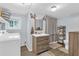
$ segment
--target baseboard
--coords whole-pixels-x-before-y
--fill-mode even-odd
[[[25,46],[25,44],[23,43],[21,43],[21,46]]]
[[[27,46],[28,51],[32,51],[32,47],[31,49],[28,44],[24,44]]]
[[[28,51],[32,51],[32,47],[31,49],[27,43],[21,43],[21,46],[26,46],[28,50]]]

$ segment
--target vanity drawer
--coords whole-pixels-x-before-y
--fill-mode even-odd
[[[47,36],[45,37],[37,37],[37,41],[40,42],[38,41],[48,40],[50,38]]]
[[[42,45],[49,44],[49,41],[47,40],[41,40],[43,41],[37,42],[37,45]]]

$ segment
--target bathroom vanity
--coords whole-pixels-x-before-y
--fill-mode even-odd
[[[49,49],[49,34],[33,34],[32,37],[32,45],[33,53],[36,55],[40,53]]]

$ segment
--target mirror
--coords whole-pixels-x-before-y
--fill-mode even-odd
[[[35,22],[35,33],[40,33],[38,34],[45,33],[46,33],[46,27],[47,29],[46,24],[47,26],[46,21],[46,19],[42,18],[43,19],[36,19]]]
[[[41,19],[37,19],[35,22],[35,30],[43,30],[43,20]]]
[[[47,22],[46,17],[48,16],[39,17],[35,16],[37,15],[35,14],[30,13],[30,15],[33,21],[31,22],[33,22],[33,26],[31,30],[31,34],[43,34],[47,33]]]

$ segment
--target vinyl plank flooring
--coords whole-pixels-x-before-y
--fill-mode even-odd
[[[42,53],[36,56],[69,56],[68,55],[68,53],[65,53],[67,51],[63,48],[52,49],[51,47],[51,49]],[[21,56],[35,56],[32,52],[29,52],[26,46],[22,46],[21,49]],[[63,52],[64,50],[65,52]]]

